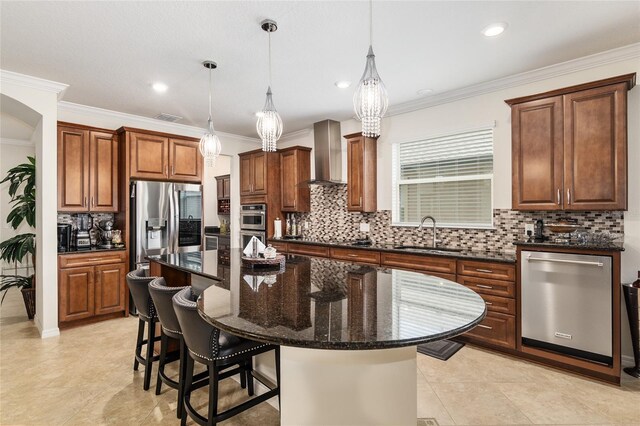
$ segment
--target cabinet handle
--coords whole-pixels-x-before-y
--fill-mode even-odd
[[[83,200],[83,202],[82,206],[85,207],[87,204],[87,197],[85,196]]]
[[[362,196],[360,196],[359,199],[359,206],[362,206]]]
[[[561,192],[559,187],[557,190],[557,204],[560,205],[561,203]]]
[[[487,329],[492,330],[492,327],[480,324],[479,323],[478,327]]]
[[[571,203],[571,190],[569,189],[567,189],[567,202],[569,206]]]
[[[359,255],[355,254],[348,254],[349,257],[356,257]]]
[[[485,304],[490,306],[491,305],[493,304],[490,302],[486,302],[485,300]]]
[[[493,287],[491,286],[489,286],[481,284],[476,284],[477,287],[487,289],[493,289]]]
[[[91,198],[91,206],[94,207],[95,207],[95,203],[93,195]]]
[[[171,171],[171,175],[175,175],[175,165],[172,165]]]
[[[165,165],[165,175],[168,176],[169,176],[169,169],[168,165]]]
[[[476,269],[477,272],[489,273],[493,273],[493,271],[492,270],[477,268]]]

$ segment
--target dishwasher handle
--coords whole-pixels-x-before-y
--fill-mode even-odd
[[[545,262],[560,263],[574,264],[585,265],[590,265],[595,266],[602,267],[605,265],[601,262],[586,261],[572,260],[559,259],[547,258],[542,258],[532,257],[532,255],[528,255],[526,259],[530,262],[535,261]]]

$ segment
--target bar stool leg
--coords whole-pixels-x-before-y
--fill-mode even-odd
[[[187,412],[186,405],[190,403],[190,399],[192,388],[193,379],[194,363],[193,359],[187,354],[185,349],[185,372],[183,394],[183,407],[181,417],[181,426],[185,426],[187,422]],[[186,349],[186,346],[183,348]]]
[[[144,381],[143,388],[145,391],[149,389],[152,369],[153,357],[153,350],[155,338],[155,323],[149,320],[147,324],[148,328],[147,354],[146,356],[145,365]]]
[[[184,393],[186,370],[186,361],[187,353],[186,345],[184,342],[184,338],[180,337],[180,352],[179,367],[178,388],[178,392],[177,411],[176,413],[178,418],[182,417],[184,401]]]
[[[245,370],[247,381],[247,387],[249,397],[254,395],[254,379],[252,373],[253,369],[252,364],[252,359],[248,361],[247,361],[245,365]]]
[[[275,351],[275,358],[276,374],[276,378],[277,382],[276,384],[278,388],[278,396],[279,410],[281,413],[281,379],[280,381],[281,376],[280,371],[281,373],[280,366],[280,346],[276,346]]]
[[[161,392],[162,382],[161,375],[164,374],[164,370],[168,343],[168,337],[161,329],[161,347],[158,365],[157,380],[155,394],[159,396]]]
[[[142,341],[143,341],[144,333],[144,326],[145,322],[141,319],[139,319],[138,330],[136,342],[135,354],[134,359],[134,371],[137,371],[139,367],[139,362],[137,358],[141,355]]]
[[[211,367],[209,371],[209,396],[208,419],[208,426],[215,426],[216,424],[215,419],[217,415],[218,397],[218,368],[215,364]]]

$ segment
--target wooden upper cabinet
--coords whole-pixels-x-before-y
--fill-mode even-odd
[[[169,179],[169,139],[166,137],[142,133],[130,132],[130,174],[132,178],[153,179]]]
[[[574,210],[600,209],[607,210],[623,210],[627,208],[627,128],[626,83],[608,86],[565,95],[564,104],[565,125],[564,130],[565,151],[564,158],[564,184],[566,196],[565,209]]]
[[[90,144],[90,210],[97,212],[113,212],[118,211],[118,144],[114,137],[113,133],[91,131],[89,135]]]
[[[254,151],[246,153],[240,154],[240,195],[265,195],[267,192],[268,174],[267,159],[267,153],[260,151],[257,152]]]
[[[347,141],[348,172],[347,181],[347,211],[374,212],[377,210],[377,138],[364,137],[361,133],[356,133],[344,136]]]
[[[296,146],[280,151],[280,157],[281,177],[280,181],[281,187],[281,210],[284,212],[306,212],[310,211],[310,191],[309,186],[305,183],[310,180],[310,148]]]
[[[65,212],[118,212],[118,143],[112,132],[95,130],[79,126],[75,128],[71,126],[58,126],[58,211]]]
[[[215,177],[217,185],[217,199],[230,199],[230,175],[223,175],[221,176],[217,176]]]
[[[514,209],[558,210],[562,208],[563,168],[563,120],[562,97],[557,96],[551,98],[527,102],[513,106],[512,111],[512,174],[513,178],[512,193],[512,203]]]
[[[253,170],[253,166],[252,155],[240,155],[240,195],[251,195],[252,191]]]
[[[513,185],[512,203],[515,210],[627,210],[627,93],[635,84],[635,73],[539,94],[505,101],[512,107],[512,167]]]
[[[176,180],[194,182],[200,183],[202,179],[203,158],[199,150],[199,143],[195,141],[175,139],[169,139],[169,161],[170,167],[169,172],[171,180]]]
[[[84,212],[89,210],[89,130],[59,126],[58,131],[57,155],[58,187],[58,210],[66,212]]]

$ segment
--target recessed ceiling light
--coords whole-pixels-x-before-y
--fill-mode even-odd
[[[421,96],[423,96],[431,94],[433,91],[432,89],[424,88],[426,89],[421,89],[417,91],[417,94]]]
[[[345,89],[349,87],[350,87],[351,83],[350,81],[337,81],[333,84],[335,84],[335,86],[341,89]]]
[[[489,25],[482,30],[482,33],[487,37],[493,37],[498,35],[504,32],[508,25],[507,23],[494,23]]]
[[[163,93],[167,91],[168,90],[168,86],[165,84],[161,82],[155,82],[157,83],[153,83],[152,87],[155,91],[159,93]]]

